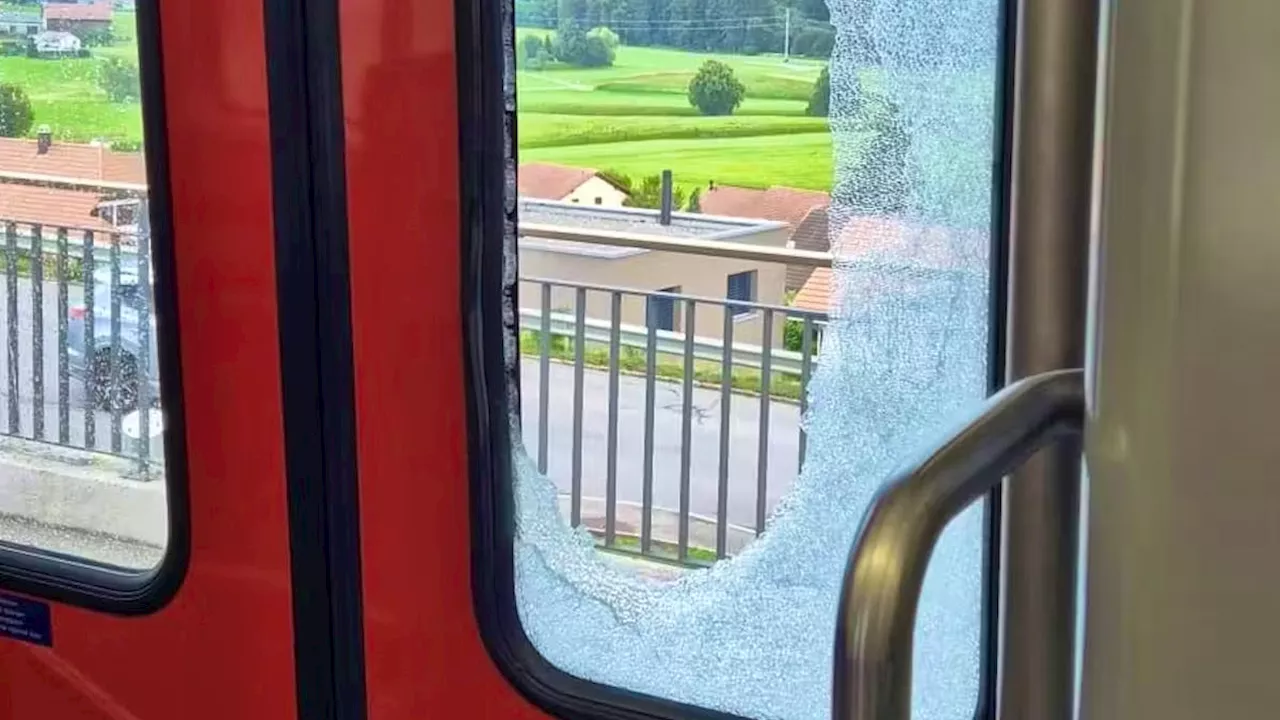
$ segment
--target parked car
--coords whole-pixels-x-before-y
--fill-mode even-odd
[[[107,264],[94,269],[93,337],[95,342],[91,358],[87,356],[85,325],[88,316],[87,307],[83,304],[69,308],[68,327],[68,354],[70,371],[73,376],[87,380],[93,404],[101,409],[126,412],[137,407],[139,395],[140,319],[145,311],[153,308],[152,298],[143,296],[136,267],[121,265],[117,293],[120,300],[119,354],[113,367],[112,360],[111,327],[112,323],[111,270]],[[159,390],[159,376],[154,312],[146,312],[150,333],[147,386],[150,404],[158,404]]]

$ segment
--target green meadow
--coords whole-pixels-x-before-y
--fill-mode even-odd
[[[796,58],[786,63],[777,55],[744,56],[704,54],[665,49],[622,46],[612,68],[576,68],[553,65],[543,70],[517,70],[518,139],[521,159],[614,170],[637,178],[671,169],[678,184],[687,188],[710,182],[748,187],[779,185],[825,190],[831,187],[833,167],[830,135],[825,118],[806,117],[805,110],[813,85],[824,63]],[[702,62],[713,58],[729,64],[746,88],[746,99],[731,117],[703,117],[687,102],[686,87]],[[545,31],[520,30],[519,36]]]

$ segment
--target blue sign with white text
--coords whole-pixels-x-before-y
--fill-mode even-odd
[[[52,646],[52,636],[50,607],[47,603],[20,597],[0,593],[0,635],[45,646]]]

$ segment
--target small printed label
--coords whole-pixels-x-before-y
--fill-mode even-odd
[[[52,635],[50,606],[46,603],[30,599],[0,593],[0,635],[44,646],[52,646]]]

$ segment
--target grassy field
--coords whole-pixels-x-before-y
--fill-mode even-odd
[[[684,189],[711,182],[760,188],[777,184],[814,189],[830,188],[832,167],[830,139],[825,119],[805,116],[806,103],[823,63],[804,59],[783,63],[780,57],[701,54],[658,48],[620,47],[613,67],[591,69],[554,66],[539,71],[519,70],[517,79],[520,158],[619,171],[637,178],[670,168]],[[24,86],[32,100],[36,125],[48,124],[59,139],[138,142],[142,133],[140,106],[136,103],[111,103],[97,84],[98,66],[106,57],[137,59],[134,14],[118,11],[115,22],[116,44],[91,49],[94,57],[58,60],[0,56],[0,78]],[[688,103],[686,88],[697,69],[706,59],[718,59],[730,65],[747,89],[747,97],[733,116],[704,118]]]
[[[809,60],[782,61],[780,57],[700,54],[662,48],[620,47],[613,67],[588,69],[554,66],[539,71],[520,69],[517,75],[520,159],[615,170],[636,177],[671,169],[678,184],[686,189],[712,182],[756,188],[781,185],[813,189],[830,189],[833,169],[831,143],[825,119],[805,117],[805,106],[823,63]],[[747,97],[732,117],[703,117],[687,102],[686,87],[699,66],[709,58],[728,63],[746,87]],[[520,36],[545,31],[519,30]]]
[[[521,159],[616,170],[635,176],[653,175],[670,168],[681,186],[690,187],[714,181],[718,184],[748,187],[766,187],[774,184],[823,190],[830,187],[833,169],[830,136],[824,132],[791,135],[763,135],[737,138],[678,140],[653,140],[521,150]]]
[[[32,133],[39,125],[49,125],[57,138],[70,141],[100,140],[135,142],[140,141],[142,134],[141,108],[139,102],[111,103],[97,83],[98,67],[103,56],[114,55],[137,61],[134,13],[116,12],[114,27],[118,42],[109,48],[92,48],[96,57],[85,58],[43,59],[20,57],[0,57],[0,80],[22,86],[31,98],[35,119]]]

